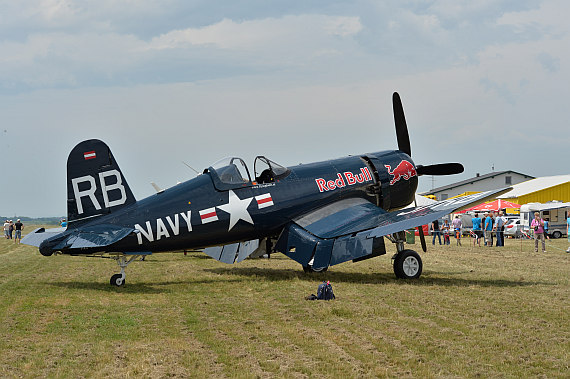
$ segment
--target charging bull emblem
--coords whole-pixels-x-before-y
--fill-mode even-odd
[[[388,171],[389,174],[393,176],[392,180],[390,181],[390,185],[392,185],[398,181],[402,178],[408,180],[413,177],[418,175],[417,174],[416,170],[413,164],[406,160],[402,160],[392,171],[391,165],[385,165],[385,167]]]

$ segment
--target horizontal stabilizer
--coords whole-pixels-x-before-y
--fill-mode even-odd
[[[130,234],[135,232],[135,229],[110,225],[97,225],[90,227],[72,231],[72,236],[69,240],[71,244],[70,248],[91,248],[108,246],[121,240]]]
[[[121,240],[130,234],[135,232],[136,229],[107,224],[103,224],[68,230],[64,228],[46,230],[42,228],[35,230],[22,239],[22,243],[38,247],[43,255],[50,255],[57,251],[61,251],[65,253],[74,253],[67,250],[74,249],[80,249],[104,247],[111,245]]]
[[[42,242],[47,239],[55,236],[61,234],[66,231],[66,227],[60,228],[51,228],[53,229],[38,228],[34,230],[26,235],[24,237],[21,241],[21,243],[32,246],[39,247]]]

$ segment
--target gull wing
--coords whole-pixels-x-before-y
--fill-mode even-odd
[[[294,220],[284,228],[276,244],[276,250],[279,251],[305,266],[310,265],[316,270],[321,269],[350,260],[358,260],[370,258],[385,253],[384,241],[381,237],[429,223],[445,215],[507,192],[511,188],[505,188],[447,200],[431,204],[388,212],[363,199],[345,199],[308,213]]]

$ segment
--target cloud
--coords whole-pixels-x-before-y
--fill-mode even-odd
[[[213,46],[223,49],[246,50],[260,51],[268,48],[273,45],[286,46],[302,43],[311,47],[319,42],[332,36],[346,37],[356,34],[363,28],[357,17],[340,17],[317,15],[303,15],[301,16],[286,16],[280,19],[268,19],[240,22],[224,19],[217,23],[201,28],[192,28],[172,31],[154,38],[148,44],[147,49],[152,50],[183,48],[200,45]]]
[[[225,19],[217,23],[199,28],[191,28],[171,31],[146,41],[130,34],[102,33],[80,33],[48,32],[32,34],[20,42],[8,41],[0,42],[0,49],[4,52],[0,61],[0,79],[6,90],[21,85],[31,88],[68,87],[87,85],[99,85],[113,82],[117,84],[159,82],[172,71],[177,72],[207,65],[212,71],[229,72],[252,70],[271,65],[273,69],[305,65],[313,59],[324,59],[351,51],[352,39],[362,28],[358,18],[317,15],[302,15],[240,22]],[[47,17],[55,17],[60,8],[54,6],[54,10],[46,9]],[[187,75],[182,74],[181,80],[187,79]],[[214,66],[208,64],[216,60]]]
[[[294,164],[396,147],[390,97],[395,89],[402,95],[415,161],[420,164],[459,161],[466,165],[465,175],[437,179],[437,186],[488,171],[494,162],[497,169],[511,169],[537,176],[565,171],[568,86],[570,62],[570,32],[565,17],[568,6],[565,2],[515,1],[466,1],[436,0],[428,2],[341,1],[285,3],[254,1],[245,3],[197,1],[114,0],[52,1],[4,1],[0,20],[0,120],[5,130],[0,147],[10,157],[26,152],[18,170],[7,170],[3,178],[27,194],[5,206],[5,212],[52,215],[65,212],[65,161],[70,148],[85,138],[101,138],[110,145],[138,198],[153,192],[147,182],[154,181],[165,187],[192,175],[179,162],[183,160],[200,169],[226,154],[244,156],[250,165],[255,154],[264,154],[282,164]],[[536,146],[544,150],[541,163],[530,162],[523,157]],[[37,192],[37,183],[46,184]]]

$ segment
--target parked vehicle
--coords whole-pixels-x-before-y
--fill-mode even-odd
[[[522,205],[520,210],[521,224],[528,228],[530,222],[534,217],[534,212],[539,212],[541,217],[542,218],[549,221],[549,226],[548,235],[552,238],[559,238],[567,234],[566,220],[570,212],[570,203],[554,202],[549,202],[547,203],[531,203]]]
[[[513,219],[509,220],[507,224],[505,226],[504,235],[508,237],[509,236],[516,238],[520,238],[523,234],[523,230],[527,236],[528,234],[528,227],[525,227],[522,223],[521,219],[519,218],[517,219]]]

